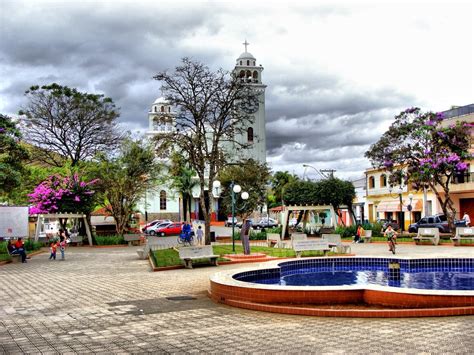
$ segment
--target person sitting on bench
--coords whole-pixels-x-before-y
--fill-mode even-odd
[[[8,251],[10,255],[20,255],[22,260],[22,263],[26,263],[26,254],[22,240],[19,238],[17,242],[13,245],[10,240],[8,240],[7,247]]]
[[[362,239],[361,239],[365,232],[361,224],[358,224],[356,234],[354,237],[353,243],[361,243],[363,242]]]

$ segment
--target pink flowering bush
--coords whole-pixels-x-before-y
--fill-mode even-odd
[[[70,177],[64,177],[57,174],[49,176],[46,180],[41,183],[34,189],[33,193],[29,194],[30,202],[34,205],[30,209],[30,214],[48,213],[79,212],[90,212],[94,206],[94,193],[93,186],[98,180],[96,179],[88,182],[82,181],[77,173]]]

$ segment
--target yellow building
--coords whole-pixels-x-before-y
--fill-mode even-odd
[[[395,186],[391,189],[388,183],[389,179],[389,173],[383,169],[369,169],[365,171],[367,184],[367,195],[366,202],[369,222],[374,222],[381,219],[390,220],[397,222],[403,230],[407,230],[409,224],[419,220],[422,216],[443,213],[437,198],[433,191],[418,191],[412,190],[407,186]],[[466,173],[459,175],[454,178],[450,188],[450,196],[454,203],[456,212],[455,218],[460,219],[466,211],[474,219],[474,164],[471,163]],[[459,121],[465,121],[470,123],[474,123],[474,104],[455,108],[450,110],[443,112],[445,119],[444,124],[449,125]],[[443,190],[440,187],[438,191],[442,196],[444,194]],[[474,154],[474,148],[470,151]]]

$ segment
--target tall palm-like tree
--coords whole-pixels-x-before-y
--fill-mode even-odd
[[[198,185],[199,181],[194,178],[195,172],[191,169],[187,167],[183,166],[183,167],[174,172],[178,174],[173,176],[173,181],[172,186],[181,194],[183,203],[183,211],[185,215],[185,220],[190,221],[190,215],[192,199],[192,191],[194,187]]]

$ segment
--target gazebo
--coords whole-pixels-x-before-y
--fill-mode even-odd
[[[286,231],[288,227],[288,223],[289,217],[290,212],[299,211],[305,211],[302,219],[303,223],[303,229],[304,229],[308,220],[309,214],[311,212],[315,212],[320,213],[329,211],[329,215],[327,217],[330,221],[329,226],[335,227],[337,223],[337,216],[334,209],[331,205],[291,205],[287,206],[283,206],[282,211],[283,215],[282,232],[283,238],[286,234]],[[328,224],[324,223],[321,227],[328,226]]]
[[[92,240],[92,238],[89,225],[88,225],[86,216],[85,214],[77,213],[53,213],[51,214],[38,214],[38,219],[35,232],[35,241],[38,241],[41,228],[41,226],[44,222],[45,218],[54,218],[59,219],[63,218],[67,219],[71,218],[76,219],[83,219],[86,232],[88,238],[89,244],[91,247],[93,245]]]

